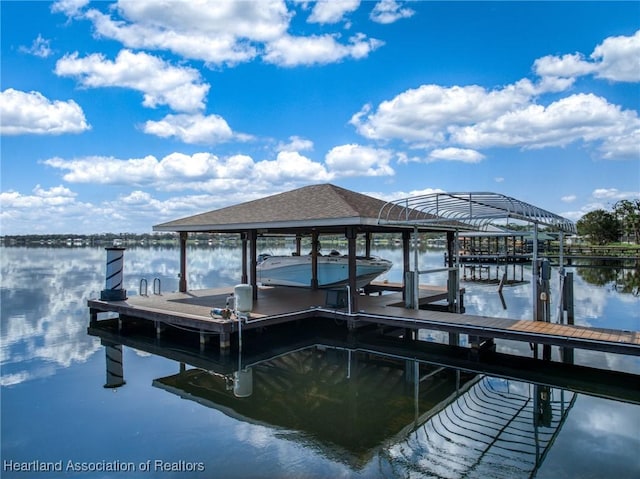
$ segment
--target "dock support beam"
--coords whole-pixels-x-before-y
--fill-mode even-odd
[[[407,276],[410,271],[410,231],[403,231],[402,234],[403,263],[403,282]],[[403,300],[406,305],[407,295],[407,284],[405,280],[403,287]]]
[[[318,256],[320,247],[319,240],[319,236],[318,232],[314,230],[312,233],[312,248],[311,253],[312,267],[312,271],[311,282],[310,286],[312,290],[318,290]]]
[[[257,230],[249,230],[250,250],[250,268],[252,291],[252,295],[254,301],[258,299],[257,274]]]
[[[206,334],[201,330],[199,335],[200,349],[201,351],[205,351],[204,350],[208,341],[208,338]]]
[[[563,311],[567,312],[566,320],[566,324],[570,325],[574,325],[575,321],[574,316],[574,304],[573,281],[573,273],[566,273],[563,284],[562,299],[561,297]],[[572,348],[566,347],[562,349],[562,362],[573,364],[574,362],[574,349]]]
[[[358,296],[359,296],[356,285],[356,243],[357,233],[356,229],[352,227],[348,227],[346,230],[345,235],[348,241],[348,266],[349,288],[350,299],[349,303],[351,306],[349,313],[355,312],[359,310],[358,305]]]
[[[230,333],[221,333],[219,339],[220,353],[223,354],[227,354],[230,352],[231,342],[230,337]]]
[[[159,339],[160,339],[162,332],[164,332],[166,328],[166,325],[163,323],[159,321],[157,321],[155,322],[156,332],[156,338]]]

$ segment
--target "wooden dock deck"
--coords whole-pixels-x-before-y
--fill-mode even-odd
[[[263,287],[258,289],[258,299],[254,301],[253,310],[248,321],[242,323],[242,330],[268,326],[301,319],[324,318],[343,320],[351,326],[371,324],[416,330],[420,329],[437,330],[486,338],[497,338],[570,348],[584,349],[629,355],[640,356],[640,332],[590,328],[552,323],[491,317],[426,310],[405,309],[400,292],[388,292],[378,295],[361,295],[358,300],[358,311],[351,314],[344,310],[325,306],[327,291],[280,287]],[[156,322],[159,334],[166,325],[184,328],[201,333],[201,342],[205,343],[202,334],[220,334],[220,348],[230,347],[230,335],[238,331],[238,319],[227,319],[211,314],[211,308],[225,308],[226,298],[234,290],[230,287],[148,296],[133,296],[123,301],[88,300],[92,323],[98,320],[98,314],[104,312],[116,312],[124,322],[128,316]],[[422,303],[443,299],[443,289],[435,287],[422,287],[420,297]]]

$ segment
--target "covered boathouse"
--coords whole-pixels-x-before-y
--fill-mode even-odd
[[[398,233],[402,235],[404,272],[410,272],[410,248],[411,234],[415,232],[413,225],[401,224],[381,224],[378,216],[388,202],[330,184],[312,185],[275,195],[153,226],[154,231],[175,232],[180,233],[180,273],[179,292],[186,292],[188,288],[186,265],[186,245],[189,233],[237,233],[241,235],[243,257],[241,283],[252,285],[254,301],[258,299],[258,289],[256,268],[258,260],[257,241],[259,237],[290,235],[296,237],[296,253],[300,254],[301,237],[311,238],[312,272],[311,289],[317,289],[317,258],[319,254],[320,236],[325,235],[343,235],[347,240],[348,248],[350,280],[349,288],[351,309],[357,310],[358,294],[355,281],[356,261],[356,242],[358,237],[365,236],[365,256],[370,256],[371,234],[376,233]],[[433,231],[449,231],[449,251],[453,251],[453,234],[452,229],[432,224],[426,224],[418,228],[418,232]],[[432,214],[416,212],[414,216],[426,220],[435,218]]]
[[[414,248],[413,271],[411,267],[411,244],[416,245],[420,232],[447,232],[447,263],[444,268],[450,270],[449,293],[449,310],[461,312],[459,280],[456,263],[459,258],[457,236],[460,231],[483,231],[495,220],[512,219],[533,223],[535,242],[539,223],[561,233],[575,234],[575,227],[571,221],[516,199],[493,193],[435,193],[388,202],[330,184],[317,184],[224,208],[156,225],[153,231],[176,232],[180,233],[180,273],[179,292],[187,292],[186,246],[189,233],[237,233],[241,235],[243,257],[241,282],[252,286],[254,300],[258,300],[258,287],[256,267],[258,262],[257,239],[261,237],[287,235],[296,237],[296,253],[300,255],[300,241],[302,237],[311,237],[312,272],[311,289],[317,289],[317,260],[321,235],[344,235],[348,244],[349,268],[349,303],[353,312],[358,310],[358,290],[356,286],[356,240],[361,234],[365,240],[365,256],[370,256],[371,235],[376,232],[401,234],[403,250],[403,283],[400,288],[408,306],[417,307],[419,303],[412,300],[419,297],[419,275],[427,272],[419,270],[417,248]]]

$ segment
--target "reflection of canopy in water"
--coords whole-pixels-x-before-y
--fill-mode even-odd
[[[231,378],[200,369],[188,369],[178,374],[157,379],[152,384],[182,397],[221,411],[227,415],[246,422],[274,426],[288,431],[298,441],[309,442],[321,447],[325,454],[362,465],[371,459],[372,454],[392,438],[414,426],[417,411],[425,415],[439,404],[453,401],[461,388],[475,379],[475,374],[458,374],[453,370],[439,367],[422,365],[421,371],[429,376],[428,383],[423,383],[417,398],[412,383],[414,362],[392,360],[368,353],[357,353],[341,349],[313,346],[252,365],[252,393],[247,397],[238,398],[234,396]]]
[[[407,436],[405,440],[388,448],[385,452],[393,468],[402,471],[399,476],[410,477],[414,474],[446,478],[467,477],[517,478],[534,476],[555,439],[576,397],[574,393],[538,386],[531,386],[524,383],[515,383],[515,387],[505,380],[484,377],[465,393]],[[523,393],[523,388],[527,388],[528,394]]]

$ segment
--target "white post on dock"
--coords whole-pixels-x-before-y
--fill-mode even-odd
[[[127,299],[126,290],[122,288],[123,282],[123,275],[124,253],[125,248],[121,247],[107,247],[106,274],[105,289],[101,292],[100,299],[104,301],[121,301]]]

